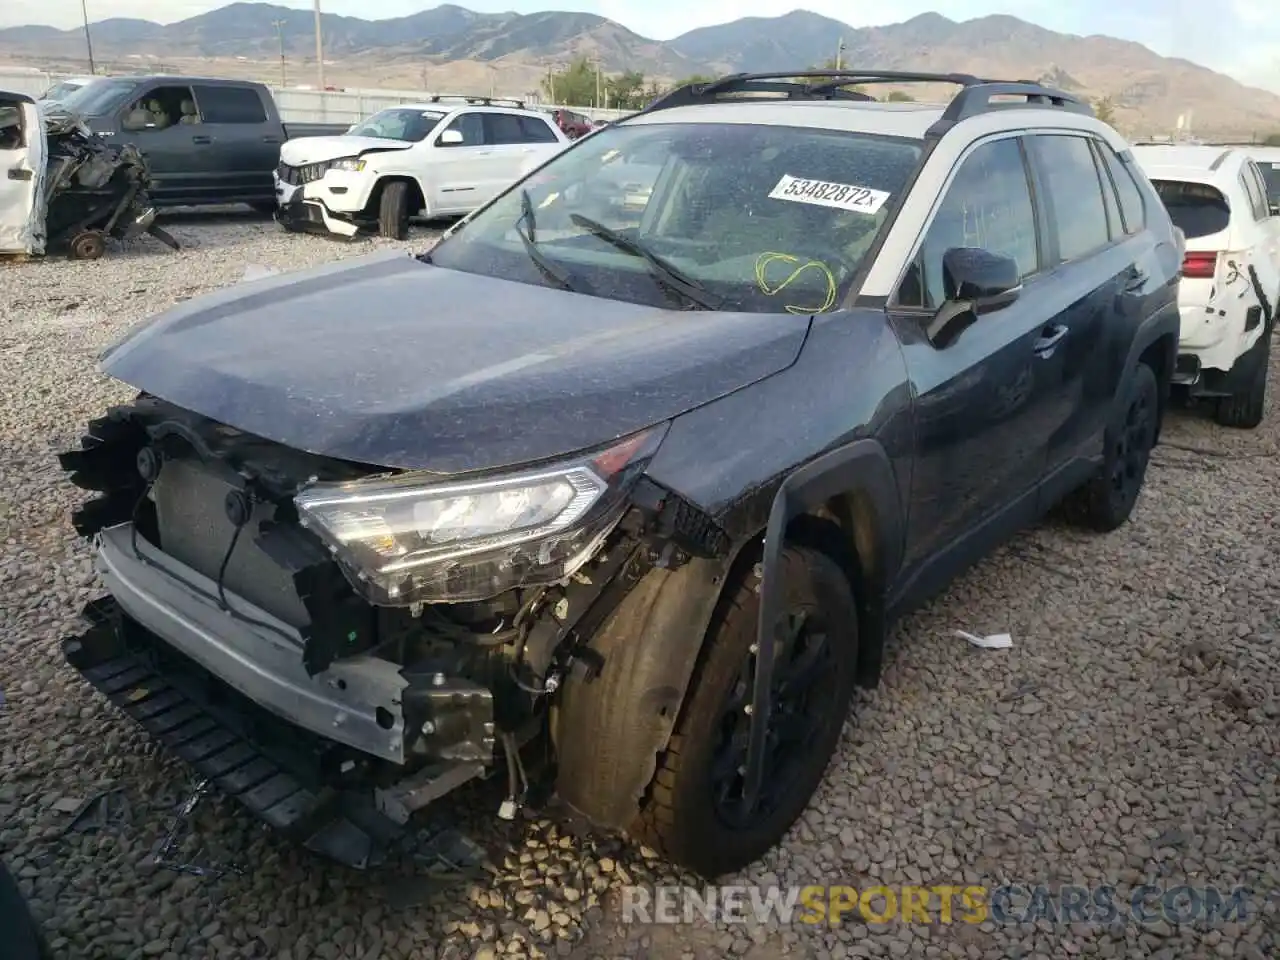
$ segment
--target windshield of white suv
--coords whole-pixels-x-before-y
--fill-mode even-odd
[[[352,127],[347,131],[349,135],[399,140],[409,142],[421,142],[446,114],[440,111],[405,108],[390,108],[379,112]]]
[[[640,123],[607,127],[568,149],[463,224],[429,254],[432,264],[532,284],[557,286],[605,298],[696,309],[807,314],[832,310],[840,301],[916,167],[921,153],[920,141],[832,130],[745,124]]]

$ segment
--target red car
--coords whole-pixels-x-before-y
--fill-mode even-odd
[[[556,123],[564,134],[571,139],[576,139],[580,137],[594,129],[594,124],[588,117],[575,112],[563,109],[557,109],[551,111]]]

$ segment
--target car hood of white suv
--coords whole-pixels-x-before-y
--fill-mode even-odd
[[[386,138],[340,135],[334,136],[306,137],[288,140],[282,145],[280,157],[283,162],[291,166],[300,166],[328,161],[344,157],[356,156],[371,150],[382,151],[404,150],[414,146],[412,142]]]

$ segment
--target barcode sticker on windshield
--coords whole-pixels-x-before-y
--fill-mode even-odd
[[[876,214],[890,197],[890,193],[855,185],[800,178],[785,174],[767,197],[773,199],[804,203],[868,214]]]

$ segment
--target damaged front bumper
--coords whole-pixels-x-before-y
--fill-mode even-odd
[[[219,596],[216,582],[156,549],[140,536],[134,536],[131,523],[102,530],[96,540],[96,564],[102,580],[125,614],[246,696],[299,727],[398,765],[405,759],[402,693],[407,684],[394,663],[368,655],[335,662],[325,672],[309,677],[300,656],[305,642],[296,629],[246,600],[224,590],[225,601],[241,615],[233,617],[220,608],[214,598]]]
[[[351,238],[358,234],[360,226],[350,214],[333,212],[322,200],[305,197],[305,187],[283,183],[277,176],[276,183],[277,209],[274,217],[281,225],[291,230],[325,232]]]
[[[485,775],[494,749],[492,696],[486,688],[440,675],[427,679],[429,689],[414,691],[396,665],[369,655],[346,659],[311,677],[300,659],[302,640],[295,629],[242,597],[225,591],[221,595],[235,616],[218,607],[216,583],[157,549],[125,523],[104,529],[95,538],[96,566],[110,595],[89,605],[83,613],[91,625],[83,634],[63,640],[64,655],[86,680],[192,768],[263,821],[311,850],[358,869],[377,862],[403,831],[413,813],[465,783]],[[407,768],[403,705],[406,692],[426,708],[426,720],[417,724],[444,741],[439,751],[456,757]]]

